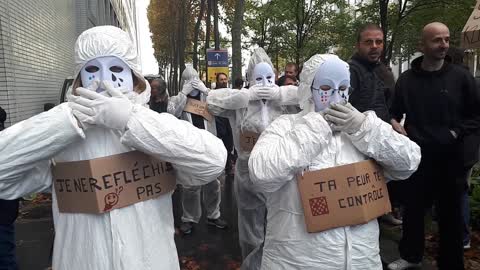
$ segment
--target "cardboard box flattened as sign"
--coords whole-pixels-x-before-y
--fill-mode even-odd
[[[184,111],[192,113],[201,116],[208,121],[211,122],[214,120],[213,116],[208,110],[208,106],[206,102],[201,101],[190,98],[188,98],[185,106]]]
[[[53,181],[54,188],[60,212],[75,213],[102,213],[143,201],[155,198],[174,189],[176,185],[174,173],[171,164],[157,160],[139,151],[125,153],[91,160],[59,163],[52,167]]]
[[[477,1],[476,5],[465,26],[462,32],[461,39],[461,47],[465,49],[476,48],[480,48],[480,1]]]
[[[315,171],[305,172],[297,178],[305,216],[305,220],[308,232],[318,232],[338,227],[361,224],[366,223],[375,218],[391,211],[390,202],[386,185],[381,168],[372,160],[371,160]]]
[[[260,134],[254,132],[248,131],[243,131],[240,133],[240,137],[239,139],[240,143],[240,147],[243,151],[250,152],[252,151],[257,141],[260,136]]]

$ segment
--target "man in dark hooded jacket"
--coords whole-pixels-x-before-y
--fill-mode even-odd
[[[384,46],[384,35],[382,29],[378,26],[374,24],[368,24],[360,28],[357,38],[356,52],[348,62],[350,66],[351,78],[351,86],[353,90],[350,95],[349,101],[355,108],[361,112],[371,110],[375,112],[377,116],[386,122],[390,121],[389,109],[388,109],[395,83],[393,75],[389,69],[380,61]]]
[[[0,269],[5,270],[17,270],[15,251],[15,236],[14,223],[17,217],[18,213],[18,208],[19,204],[18,200],[0,200]],[[4,128],[4,124],[6,120],[6,112],[0,106],[0,131]],[[2,136],[0,132],[0,139]]]
[[[399,248],[401,258],[388,265],[388,269],[397,270],[420,266],[424,250],[424,209],[435,202],[438,215],[439,235],[439,246],[438,263],[439,269],[464,269],[462,237],[463,239],[461,201],[466,179],[458,177],[464,174],[464,139],[480,130],[480,93],[477,88],[473,77],[466,69],[450,63],[446,59],[450,36],[448,27],[439,22],[429,24],[424,27],[420,46],[424,55],[412,61],[412,68],[401,75],[397,82],[391,112],[392,118],[391,122],[394,129],[407,136],[421,147],[422,159],[418,169],[408,180],[404,181],[405,197],[403,219],[403,233]],[[398,124],[404,113],[406,115],[405,128]]]
[[[388,123],[390,122],[389,108],[393,94],[395,82],[392,72],[380,61],[384,48],[384,35],[382,30],[378,25],[372,24],[366,24],[359,29],[357,36],[356,52],[348,62],[350,66],[350,78],[351,86],[353,90],[350,95],[349,101],[359,112],[374,111],[376,115],[384,121]],[[393,212],[398,214],[399,202],[399,182],[395,181],[390,181],[387,185]],[[399,225],[403,222],[391,213],[382,216],[381,220],[385,221],[393,225]]]

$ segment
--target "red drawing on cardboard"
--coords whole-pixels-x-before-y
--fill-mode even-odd
[[[314,216],[322,215],[326,214],[329,214],[328,204],[325,196],[321,197],[319,197],[310,199],[309,202],[313,217]]]
[[[115,192],[113,192],[106,194],[104,199],[105,203],[105,207],[103,211],[108,211],[112,209],[119,201],[119,194],[123,191],[123,187],[121,185],[120,187],[115,189]]]

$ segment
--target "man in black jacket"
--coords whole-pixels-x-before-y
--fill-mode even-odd
[[[349,102],[358,110],[362,112],[369,110],[375,111],[377,116],[386,122],[390,122],[390,117],[388,107],[388,102],[393,92],[394,82],[394,76],[380,60],[384,47],[384,35],[382,29],[378,26],[374,24],[368,24],[360,28],[357,37],[356,52],[349,61],[351,76],[351,83],[352,91],[349,97]]]
[[[420,46],[424,55],[412,61],[412,68],[401,75],[397,82],[391,112],[392,118],[391,122],[394,129],[407,136],[421,147],[422,159],[418,169],[404,184],[406,198],[403,220],[403,235],[400,244],[400,259],[388,265],[389,269],[404,269],[421,265],[424,249],[424,208],[430,206],[433,201],[438,211],[439,243],[438,265],[440,269],[456,270],[464,269],[462,235],[461,197],[465,179],[458,176],[464,174],[464,155],[463,150],[464,138],[480,130],[480,94],[476,87],[472,75],[465,69],[445,61],[449,44],[449,28],[441,23],[431,23],[424,27]],[[405,127],[398,124],[404,113],[406,114]]]
[[[18,213],[18,207],[19,205],[18,200],[0,200],[0,270],[17,270],[15,248],[15,237],[14,222],[17,217]],[[6,112],[0,106],[0,131],[4,129],[4,123],[6,120]],[[1,132],[0,135],[1,138]]]
[[[350,66],[350,80],[353,91],[350,94],[349,101],[355,108],[361,112],[369,110],[374,111],[379,118],[386,122],[390,123],[389,107],[389,103],[393,94],[395,83],[394,77],[392,73],[380,60],[384,47],[384,35],[382,30],[378,25],[372,24],[367,24],[359,29],[357,36],[356,52],[348,62]],[[388,183],[388,189],[390,200],[392,203],[392,209],[398,208],[398,183],[393,181]],[[388,222],[393,225],[399,225],[403,222],[396,218],[391,212],[381,217],[380,219]]]

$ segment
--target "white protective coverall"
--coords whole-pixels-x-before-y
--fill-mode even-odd
[[[421,157],[420,148],[406,137],[397,133],[372,112],[367,112],[359,130],[351,135],[341,132],[333,132],[321,114],[314,111],[311,88],[313,79],[318,68],[327,58],[337,56],[329,55],[315,55],[304,64],[299,87],[299,98],[303,111],[294,115],[285,115],[278,118],[263,132],[251,154],[249,165],[251,178],[256,190],[264,192],[267,199],[267,226],[263,253],[262,270],[301,269],[316,269],[329,270],[350,269],[381,270],[382,266],[379,254],[379,230],[376,218],[365,224],[335,228],[317,233],[307,233],[301,200],[297,185],[296,175],[305,169],[316,170],[349,164],[373,158],[383,167],[386,178],[395,180],[406,179],[417,169]]]
[[[206,184],[221,173],[226,161],[226,151],[221,140],[206,131],[197,129],[190,124],[165,113],[159,114],[145,107],[150,95],[150,88],[141,75],[137,60],[137,53],[127,33],[118,28],[110,26],[102,26],[89,29],[80,35],[75,46],[75,78],[79,79],[79,72],[88,60],[103,56],[114,56],[125,62],[132,70],[141,88],[139,94],[133,92],[129,97],[134,104],[125,131],[115,130],[92,126],[84,131],[72,113],[70,106],[66,103],[14,125],[0,133],[0,199],[14,199],[33,192],[37,192],[52,188],[51,159],[59,162],[87,160],[138,150],[165,161],[171,162],[175,169],[191,176],[186,184]],[[64,213],[59,212],[55,192],[53,191],[52,206],[55,229],[55,238],[53,260],[53,270],[115,270],[180,269],[174,238],[174,226],[171,193],[102,214]]]
[[[264,195],[254,190],[249,179],[248,162],[250,151],[243,150],[240,146],[240,132],[254,132],[260,134],[276,118],[287,112],[286,105],[294,105],[298,103],[296,86],[289,86],[279,87],[275,85],[257,88],[255,79],[253,75],[253,71],[257,64],[268,64],[273,73],[271,61],[263,49],[259,48],[255,50],[251,57],[247,73],[251,88],[238,90],[226,88],[211,91],[207,99],[209,110],[215,115],[228,118],[232,129],[234,144],[238,154],[235,170],[234,183],[234,188],[237,202],[239,239],[243,260],[242,269],[260,269],[262,251],[261,246],[264,240],[265,231],[265,220],[266,212]],[[263,102],[256,94],[259,89],[268,89],[277,95]]]
[[[202,215],[201,200],[203,188],[203,196],[207,214],[207,218],[212,219],[217,219],[220,217],[221,189],[219,180],[216,178],[204,186],[192,185],[183,185],[181,198],[183,213],[181,219],[184,222],[189,222],[198,223]],[[194,80],[199,80],[198,72],[190,65],[187,65],[182,74],[182,91],[176,96],[170,98],[168,105],[167,112],[194,125],[201,121],[199,128],[204,129],[217,136],[215,117],[211,122],[200,116],[193,115],[189,112],[184,111],[187,102],[187,98],[193,98],[205,102],[209,91],[200,91],[194,88],[191,84]],[[177,173],[177,178],[183,178],[178,181],[182,182],[184,178],[188,178],[192,176],[188,174]],[[196,121],[192,120],[196,117]]]

